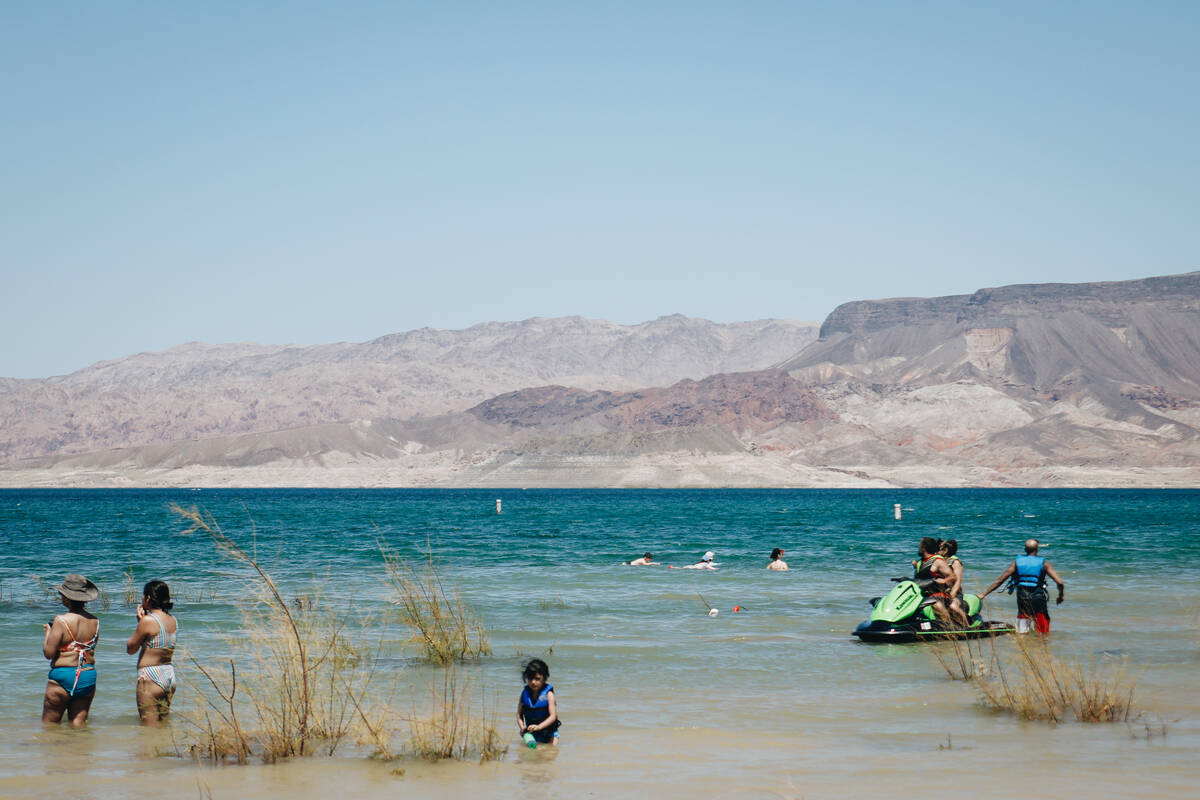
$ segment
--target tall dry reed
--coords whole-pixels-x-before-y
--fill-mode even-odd
[[[35,574],[31,574],[30,577],[38,586],[44,597],[51,597],[57,594],[57,591],[52,584]]]
[[[1045,638],[1023,635],[1011,640],[1007,653],[1001,653],[993,641],[991,659],[986,666],[975,671],[976,685],[983,703],[993,709],[1012,713],[1023,719],[1057,722],[1073,719],[1083,722],[1128,722],[1133,712],[1134,685],[1118,665],[1104,665],[1094,659],[1065,657],[1054,654]]]
[[[388,583],[402,623],[412,631],[414,641],[420,644],[426,658],[435,663],[444,665],[460,661],[475,660],[492,652],[487,631],[474,612],[453,587],[448,589],[432,555],[418,566],[404,559],[381,542],[380,549],[383,557]]]
[[[172,505],[171,510],[190,524],[189,532],[207,533],[220,553],[245,568],[240,579],[244,629],[258,635],[230,637],[231,658],[219,665],[190,660],[199,676],[197,709],[184,717],[193,730],[187,747],[195,756],[214,761],[231,760],[243,764],[253,756],[268,761],[323,752],[332,755],[346,740],[379,737],[388,703],[379,697],[368,698],[368,689],[374,677],[384,628],[368,620],[353,624],[348,613],[328,606],[318,590],[290,602],[256,556],[225,533],[211,516],[196,509]]]
[[[136,586],[133,566],[129,565],[122,573],[123,577],[123,597],[124,603],[128,606],[134,606],[138,604],[139,599],[138,590]]]
[[[967,637],[952,635],[941,641],[928,643],[932,654],[946,672],[953,680],[971,681],[985,662],[982,656],[982,650]]]
[[[497,730],[496,711],[487,709],[485,693],[480,690],[478,703],[471,683],[462,677],[456,668],[452,666],[441,672],[441,686],[429,686],[426,696],[430,699],[429,708],[422,713],[415,712],[409,720],[410,734],[406,749],[409,754],[427,760],[433,760],[478,758],[481,762],[501,758],[508,749],[504,739]]]

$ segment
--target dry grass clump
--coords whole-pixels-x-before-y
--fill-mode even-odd
[[[210,515],[172,504],[172,510],[191,524],[190,532],[201,531],[210,536],[220,553],[247,568],[242,589],[244,629],[258,633],[251,641],[244,636],[231,636],[228,669],[190,659],[203,680],[199,689],[198,710],[183,716],[193,729],[187,750],[203,760],[244,762],[255,756],[267,762],[322,752],[332,755],[346,740],[366,738],[380,741],[382,752],[387,752],[382,720],[387,704],[366,698],[382,641],[367,639],[369,630],[382,636],[382,628],[368,621],[351,626],[348,614],[327,607],[317,591],[297,603],[290,603],[254,555],[225,534]],[[377,709],[371,717],[364,709]]]
[[[432,761],[447,759],[464,760],[477,757],[481,762],[501,758],[509,749],[496,728],[496,714],[486,709],[482,694],[477,710],[474,706],[472,688],[469,682],[461,679],[453,667],[442,672],[441,687],[431,686],[427,695],[432,698],[431,709],[425,714],[414,713],[409,722],[410,734],[406,749],[413,756]]]
[[[467,660],[476,660],[491,653],[487,631],[473,611],[463,601],[455,589],[447,589],[431,554],[419,567],[404,559],[384,544],[380,544],[388,581],[402,623],[412,630],[414,640],[422,646],[426,659],[444,665]]]
[[[939,642],[929,644],[935,658],[952,679],[967,681],[972,680],[980,670],[985,667],[986,662],[983,656],[982,648],[972,644],[972,640],[965,637],[953,636]]]
[[[1072,718],[1082,722],[1128,722],[1132,714],[1133,685],[1121,668],[1107,669],[1094,660],[1069,659],[1055,655],[1045,641],[1027,635],[1017,637],[1008,656],[1002,658],[993,646],[991,662],[975,671],[976,686],[984,703],[992,709],[1010,712],[1023,719],[1057,722]]]
[[[37,585],[42,593],[43,597],[51,597],[57,595],[57,589],[52,585],[36,574],[31,574],[30,577]]]
[[[178,603],[199,604],[217,602],[217,591],[213,588],[198,584],[189,583],[179,580],[171,580],[171,593],[174,600]]]
[[[177,714],[188,727],[183,748],[197,760],[244,763],[255,757],[267,762],[293,757],[335,753],[345,743],[369,746],[374,757],[390,760],[398,757],[393,746],[401,716],[393,711],[394,677],[381,689],[375,683],[386,629],[374,619],[352,620],[349,613],[329,607],[318,586],[288,599],[260,562],[252,546],[248,551],[227,535],[209,514],[172,504],[172,510],[191,525],[189,532],[205,532],[221,553],[243,568],[237,579],[245,630],[259,634],[252,637],[234,634],[229,637],[231,657],[213,664],[189,657],[196,680],[194,709]],[[496,729],[494,716],[474,702],[470,685],[451,670],[444,671],[441,686],[421,696],[430,700],[426,713],[411,715],[406,754],[427,759],[497,759],[507,749]],[[385,551],[389,580],[408,591],[401,608],[421,622],[424,641],[438,645],[436,652],[455,660],[489,653],[483,628],[454,592],[448,594],[431,562],[419,573]]]
[[[133,606],[137,605],[140,599],[135,582],[133,566],[129,565],[122,573],[123,577],[123,600],[126,606]]]

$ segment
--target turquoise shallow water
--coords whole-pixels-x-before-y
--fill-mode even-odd
[[[123,570],[132,568],[138,584],[161,577],[178,589],[181,639],[198,659],[220,657],[225,633],[240,626],[242,597],[208,538],[192,533],[166,509],[169,502],[204,507],[240,542],[252,543],[287,592],[304,593],[322,576],[330,599],[370,613],[388,609],[378,541],[412,558],[430,551],[490,629],[495,654],[470,670],[507,708],[515,702],[522,656],[547,652],[562,705],[564,746],[552,762],[514,755],[498,766],[410,767],[403,786],[412,796],[521,791],[541,796],[639,796],[650,779],[662,796],[731,796],[778,791],[806,797],[845,796],[848,784],[873,792],[930,782],[981,796],[1008,796],[994,781],[1022,763],[1019,781],[1048,776],[1087,789],[1090,796],[1175,796],[1199,776],[1188,755],[1200,744],[1200,697],[1193,678],[1200,663],[1200,491],[1028,490],[699,490],[447,491],[427,490],[0,491],[0,741],[0,795],[46,796],[85,779],[80,775],[45,777],[67,752],[107,782],[95,796],[138,796],[137,782],[147,774],[195,790],[195,776],[178,761],[143,757],[148,744],[132,713],[133,658],[123,652],[133,619],[122,598]],[[908,561],[924,535],[959,539],[969,590],[983,590],[1032,535],[1068,583],[1066,604],[1053,611],[1055,652],[1090,657],[1137,674],[1139,707],[1170,733],[1148,739],[1129,726],[1033,725],[983,711],[968,686],[950,681],[924,647],[862,645],[849,634]],[[30,576],[53,582],[78,570],[105,588],[110,602],[91,604],[102,621],[99,689],[88,733],[46,732],[36,723],[45,679],[40,624],[58,610]],[[243,770],[234,796],[269,796],[298,775],[317,797],[335,773],[369,795],[397,781],[374,765],[350,762]],[[689,564],[714,549],[721,570],[709,573],[621,566],[647,549],[665,563]],[[398,631],[389,633],[386,667],[417,685],[423,679]],[[1013,619],[1013,599],[1001,593],[990,598],[985,617]],[[790,573],[763,570],[774,546],[786,548]],[[1144,770],[1141,781],[1116,765],[1132,753]],[[227,771],[208,777],[219,797]],[[940,765],[933,778],[921,767],[931,759]],[[698,594],[722,613],[712,620]],[[903,520],[892,519],[892,503],[902,503]]]

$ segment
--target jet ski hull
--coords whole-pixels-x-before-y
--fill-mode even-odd
[[[985,621],[966,629],[944,626],[935,621],[922,620],[900,623],[893,623],[883,620],[867,620],[860,624],[853,633],[862,641],[869,643],[906,643],[952,639],[964,639],[987,638],[1014,632],[1014,628],[1006,623],[998,621]]]

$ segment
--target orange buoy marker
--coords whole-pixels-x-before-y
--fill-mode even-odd
[[[735,605],[732,610],[735,613],[740,612],[741,608],[741,606],[739,605]]]

